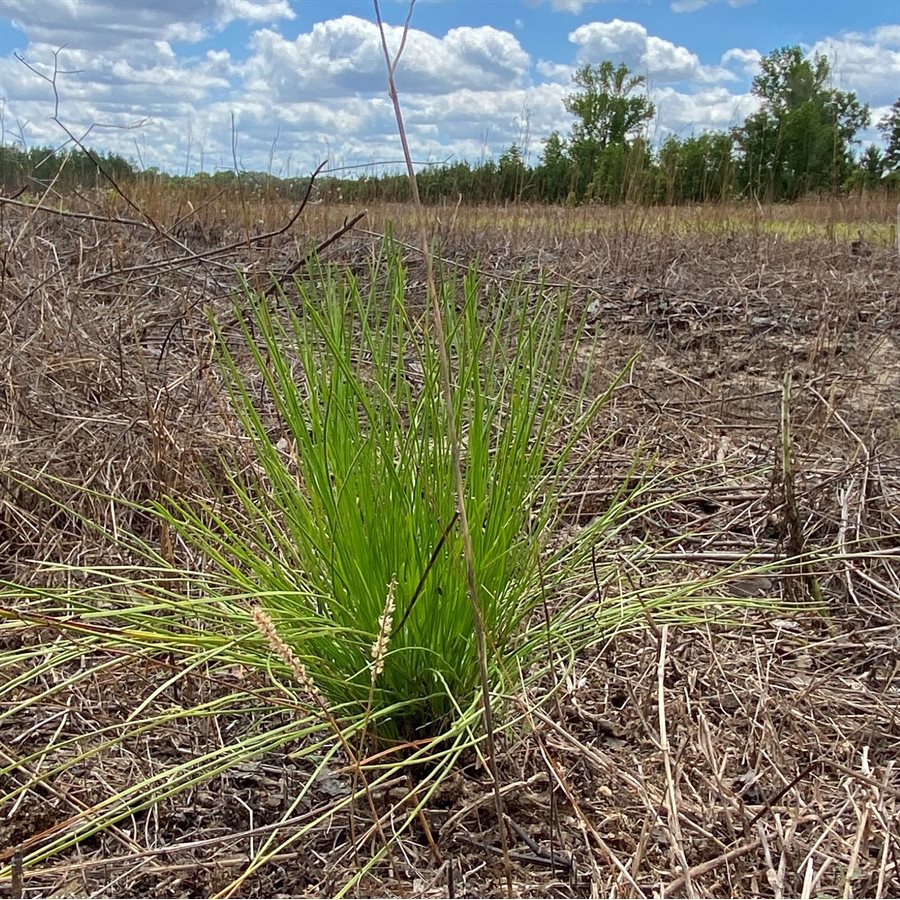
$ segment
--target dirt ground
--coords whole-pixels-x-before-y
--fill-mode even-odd
[[[517,896],[900,897],[900,323],[900,257],[889,247],[791,239],[749,228],[680,233],[657,227],[521,227],[482,211],[478,226],[444,215],[435,226],[442,274],[475,265],[498,291],[512,279],[535,281],[535,290],[564,290],[588,315],[603,352],[598,389],[637,354],[633,369],[606,412],[611,441],[603,464],[572,493],[572,528],[590,520],[639,453],[679,473],[668,502],[641,521],[641,538],[670,546],[632,578],[652,580],[655,565],[707,574],[750,554],[749,563],[786,552],[792,539],[783,490],[769,472],[782,447],[782,385],[788,371],[796,505],[805,546],[846,549],[819,577],[826,609],[795,615],[746,611],[743,626],[712,620],[694,628],[664,629],[651,620],[640,632],[616,635],[579,660],[557,703],[537,716],[534,729],[503,741],[500,769],[508,814],[514,822],[513,885]],[[101,498],[67,492],[52,476],[140,502],[197,485],[200,467],[231,434],[220,396],[210,389],[209,311],[227,319],[239,265],[251,282],[292,266],[355,210],[319,210],[288,233],[254,243],[212,214],[176,232],[183,248],[143,227],[0,206],[0,581],[27,582],[38,558],[89,564],[110,558],[79,521],[20,489],[10,472],[41,473],[46,491],[108,525],[112,510]],[[245,770],[229,771],[24,873],[24,896],[211,896],[237,876],[262,828],[280,819],[304,767],[283,753],[264,756]],[[503,896],[506,891],[488,775],[471,759],[427,805],[434,849],[421,828],[406,835],[393,861],[362,881],[359,896]],[[90,803],[92,777],[113,788],[213,740],[198,724],[197,733],[157,734],[77,781],[51,779],[21,802],[0,805],[0,858]],[[330,896],[354,864],[346,854],[346,822],[338,820],[243,883],[240,896]],[[17,757],[40,742],[42,716],[16,714],[12,699],[0,709],[0,797],[18,783]],[[143,691],[166,675],[145,670],[118,667],[115,685],[99,685],[66,727],[126,714],[130,680]],[[384,224],[377,210],[321,253],[365,279]],[[733,592],[789,599],[808,588],[801,577],[733,581]],[[411,298],[424,297],[421,257],[407,250]],[[339,775],[320,779],[316,789],[323,804],[347,786]],[[142,517],[117,514],[116,527],[147,533]],[[252,711],[219,724],[252,731]],[[53,639],[35,628],[30,641]],[[227,252],[196,256],[233,242]]]

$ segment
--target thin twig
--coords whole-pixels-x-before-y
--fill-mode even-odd
[[[426,272],[426,281],[433,316],[434,336],[439,358],[449,441],[457,499],[457,508],[465,558],[468,588],[472,610],[482,696],[482,709],[487,747],[487,758],[493,784],[498,828],[503,856],[508,896],[513,897],[512,872],[498,769],[487,659],[486,637],[475,569],[474,548],[467,515],[459,436],[457,427],[452,390],[452,380],[440,299],[437,291],[424,214],[396,87],[394,74],[406,41],[415,0],[410,1],[399,50],[392,61],[389,52],[378,0],[373,0],[375,14],[388,73],[388,87],[396,118],[417,216]]]
[[[693,887],[690,870],[687,864],[678,811],[678,800],[668,738],[665,702],[665,674],[667,654],[668,625],[663,624],[659,630],[659,653],[657,669],[657,703],[660,747],[662,752],[666,779],[666,789],[668,804],[668,823],[671,843],[682,868],[688,893],[692,896],[696,895]]]
[[[662,898],[670,897],[688,883],[689,878],[696,878],[708,873],[721,865],[726,864],[759,848],[761,842],[759,838],[739,846],[711,860],[695,865],[665,886],[662,892]]]

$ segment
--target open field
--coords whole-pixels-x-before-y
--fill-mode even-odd
[[[749,607],[712,606],[693,625],[667,626],[648,605],[641,622],[599,632],[546,679],[561,679],[550,702],[530,703],[531,684],[505,707],[529,711],[499,733],[499,770],[511,831],[513,889],[518,896],[890,897],[900,895],[900,347],[900,269],[893,202],[855,202],[765,209],[430,209],[440,279],[449,282],[475,267],[486,298],[515,289],[560,296],[588,322],[560,335],[568,348],[598,350],[589,389],[599,394],[636,358],[587,438],[603,446],[566,495],[565,531],[588,527],[639,469],[647,468],[654,501],[603,549],[593,600],[610,606],[658,586],[713,578],[720,596],[747,599]],[[323,204],[308,208],[290,231],[254,240],[286,222],[289,207],[214,197],[146,197],[136,204],[171,235],[167,239],[113,198],[103,197],[88,219],[82,200],[65,198],[66,215],[0,202],[0,617],[0,651],[6,671],[0,691],[0,890],[27,896],[330,896],[378,849],[376,837],[352,850],[376,811],[388,832],[407,814],[404,777],[371,794],[372,803],[326,812],[352,789],[347,758],[300,752],[314,738],[290,732],[293,706],[273,702],[266,673],[232,665],[179,671],[177,659],[139,644],[117,656],[93,645],[102,624],[84,628],[84,653],[47,663],[83,620],[44,616],[24,587],[45,584],[92,587],[88,566],[134,565],[115,536],[134,532],[175,565],[191,565],[190,552],[140,506],[167,496],[205,497],[221,452],[243,441],[213,362],[209,312],[236,336],[232,304],[241,272],[250,286],[266,291],[273,272],[299,271],[317,243],[323,260],[368,285],[388,226],[402,247],[410,312],[425,310],[424,272],[407,208],[375,209],[344,235],[341,224],[360,211]],[[351,889],[360,896],[502,896],[506,890],[488,773],[474,751],[462,754],[382,860]],[[240,767],[204,768],[204,778],[89,835],[82,827],[108,798],[237,741],[251,748]],[[142,730],[140,722],[203,702],[207,711]],[[254,742],[263,722],[286,735],[268,746]],[[818,553],[809,569],[777,562],[800,552]],[[547,604],[571,604],[565,585],[549,585]],[[10,863],[18,846],[25,860],[24,874]],[[80,568],[47,570],[37,559]]]

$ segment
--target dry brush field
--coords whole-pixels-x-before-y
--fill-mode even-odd
[[[773,608],[715,610],[692,625],[663,627],[648,608],[642,627],[612,634],[575,659],[551,703],[531,710],[528,726],[502,732],[498,763],[510,829],[513,891],[519,896],[900,897],[900,259],[891,240],[892,206],[847,212],[825,205],[781,210],[572,210],[439,208],[430,211],[439,278],[451,278],[473,266],[496,292],[515,282],[562,295],[588,316],[589,329],[562,335],[567,343],[597,340],[601,363],[591,382],[599,393],[636,357],[603,413],[604,447],[600,463],[581,475],[567,498],[566,529],[577,530],[593,520],[640,464],[668,473],[656,504],[621,536],[623,561],[616,578],[597,585],[608,602],[666,578],[698,579],[727,570],[722,596],[773,600]],[[341,234],[358,209],[313,205],[284,233],[290,208],[256,201],[146,196],[138,201],[143,217],[108,196],[91,208],[75,197],[53,211],[0,202],[0,581],[10,586],[78,577],[35,561],[80,566],[128,564],[111,534],[135,532],[177,562],[187,550],[139,506],[170,494],[190,497],[205,491],[222,447],[242,440],[213,369],[210,312],[229,330],[240,277],[265,292],[274,273],[304,272],[309,252],[366,282],[386,229],[403,243],[410,302],[425,308],[424,272],[408,209],[375,209]],[[349,817],[338,813],[236,882],[276,824],[282,834],[348,789],[350,768],[338,759],[321,772],[302,810],[290,807],[292,793],[313,771],[286,746],[220,772],[45,859],[27,860],[106,796],[256,726],[252,711],[178,722],[61,769],[47,747],[66,735],[77,749],[97,730],[133,716],[138,696],[161,708],[182,702],[179,690],[213,697],[233,686],[198,669],[182,685],[166,659],[137,654],[106,661],[92,678],[59,692],[64,667],[30,679],[13,666],[0,714],[0,795],[13,798],[0,804],[0,891],[26,896],[330,896],[355,866]],[[505,889],[489,775],[473,753],[440,786],[390,854],[353,889],[360,896],[503,896]],[[0,615],[0,649],[17,652],[53,644],[59,623],[29,617],[8,589]],[[767,572],[773,559],[829,547],[828,563]],[[637,568],[626,562],[626,543],[655,547]],[[28,864],[10,866],[17,846]],[[232,681],[258,677],[235,669]],[[871,238],[851,243],[858,227]]]

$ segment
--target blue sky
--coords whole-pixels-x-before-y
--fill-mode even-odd
[[[96,124],[88,142],[175,172],[231,166],[231,117],[237,122],[239,165],[286,174],[304,173],[326,156],[336,165],[396,158],[398,150],[371,3],[366,0],[0,0],[0,124],[5,142],[60,143],[50,87],[14,59],[17,52],[46,72],[60,46],[60,118],[75,132]],[[398,77],[414,155],[423,160],[490,157],[517,140],[536,158],[543,138],[554,128],[566,133],[570,122],[562,105],[575,67],[586,62],[623,61],[644,77],[658,113],[649,130],[653,139],[734,125],[757,107],[749,88],[761,54],[794,42],[830,58],[835,86],[855,92],[872,107],[875,122],[900,94],[900,0],[520,0],[418,0]],[[381,0],[391,44],[396,45],[408,5],[400,0]]]

